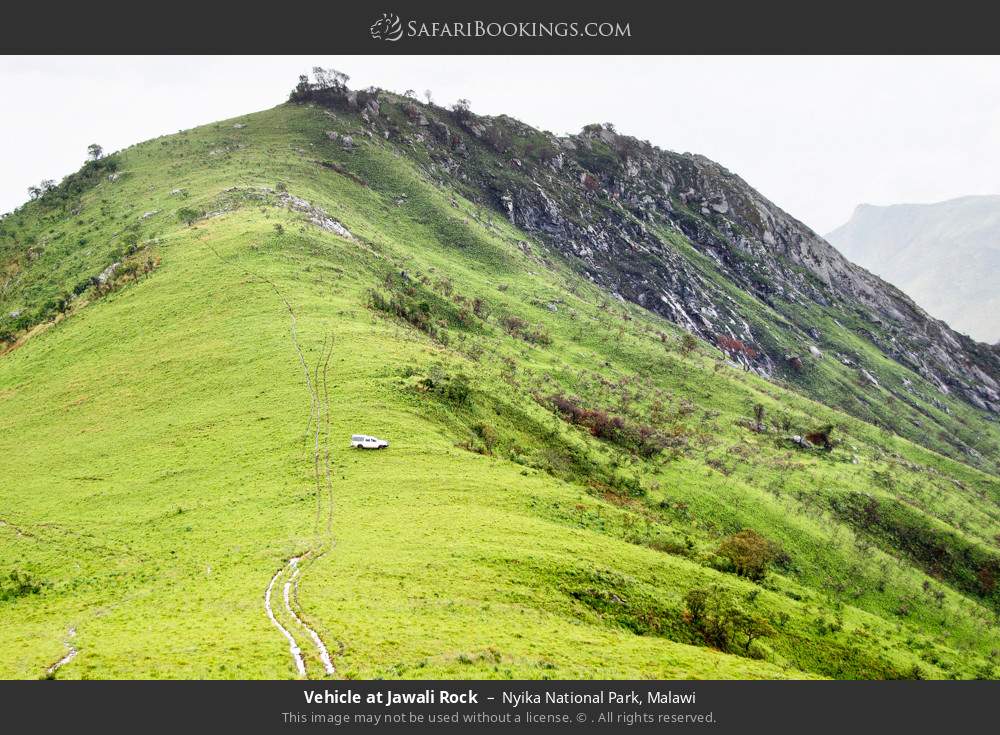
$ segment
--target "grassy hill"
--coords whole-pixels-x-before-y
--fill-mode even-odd
[[[999,670],[1000,479],[746,373],[660,317],[609,296],[530,236],[463,195],[387,140],[358,135],[356,119],[311,105],[289,105],[143,143],[95,164],[3,221],[4,314],[8,314],[8,346],[0,361],[0,600],[0,676],[19,678],[284,678],[299,675],[281,625],[294,638],[308,677],[993,678]],[[833,450],[801,449],[788,438],[833,425]],[[351,451],[348,438],[361,431],[391,440],[387,452]],[[335,673],[328,674],[310,631],[326,644]]]

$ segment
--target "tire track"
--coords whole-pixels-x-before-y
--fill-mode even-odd
[[[326,532],[332,546],[336,546],[333,538],[334,500],[331,464],[331,416],[328,381],[329,363],[333,350],[333,337],[331,332],[331,348],[324,361],[322,377],[322,382],[325,411],[325,475],[328,498],[328,512]]]
[[[323,425],[324,407],[319,395],[318,390],[321,378],[320,372],[324,359],[328,362],[327,344],[331,341],[329,336],[325,336],[321,352],[314,366],[313,371],[312,389],[316,411],[310,416],[315,415],[313,459],[313,467],[317,502],[314,532],[318,534],[322,515],[322,503],[323,493],[322,474],[320,468],[322,454],[321,449],[321,438],[323,434]],[[332,353],[332,342],[329,349]]]
[[[322,511],[324,485],[328,501],[326,530],[332,546],[333,498],[330,440],[330,405],[328,383],[328,370],[334,347],[333,333],[326,335],[319,355],[311,371],[298,337],[298,320],[292,305],[273,281],[231,263],[209,243],[205,244],[224,265],[239,268],[244,276],[269,286],[284,306],[289,316],[289,335],[303,372],[310,397],[310,410],[305,433],[306,440],[313,434],[312,462],[317,505],[314,532],[319,536]],[[312,553],[311,548],[299,556],[293,557],[272,576],[264,595],[264,606],[268,618],[286,639],[299,677],[307,677],[307,670],[302,650],[291,631],[277,619],[272,603],[272,596],[276,582],[284,575],[283,598],[285,609],[298,626],[307,633],[314,643],[326,674],[333,675],[335,671],[328,649],[317,632],[307,624],[293,609],[290,598],[293,591],[298,605],[298,584],[301,571],[299,563]],[[320,383],[323,388],[322,399],[319,392]]]
[[[274,585],[278,578],[287,567],[283,566],[274,574],[266,590],[264,598],[264,604],[267,615],[271,622],[282,633],[289,643],[290,652],[295,663],[297,672],[300,677],[306,676],[306,671],[304,661],[302,657],[301,650],[292,634],[278,621],[274,614],[271,602],[271,596]]]
[[[310,553],[306,552],[302,557],[295,557],[289,560],[290,567],[294,570],[289,581],[284,584],[284,600],[287,611],[308,634],[313,640],[327,675],[335,675],[335,669],[328,650],[318,633],[308,625],[304,621],[292,608],[289,598],[290,589],[294,587],[294,597],[298,603],[298,581],[301,569],[298,563]]]
[[[76,627],[71,627],[68,631],[64,644],[67,649],[67,653],[60,659],[47,668],[47,676],[52,677],[59,669],[68,664],[78,655],[78,649],[72,645],[72,640],[76,634]]]

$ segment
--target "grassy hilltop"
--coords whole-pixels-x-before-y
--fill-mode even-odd
[[[649,312],[613,298],[500,215],[467,198],[428,163],[391,141],[359,133],[358,116],[292,104],[150,141],[113,155],[3,220],[0,253],[7,346],[0,360],[0,676],[10,678],[291,678],[299,674],[281,627],[295,639],[308,677],[993,678],[999,674],[1000,479],[734,367],[717,350]],[[833,450],[802,449],[788,438],[832,426]],[[361,431],[389,439],[387,452],[351,451],[348,438]],[[326,645],[334,671],[329,675],[310,631]]]

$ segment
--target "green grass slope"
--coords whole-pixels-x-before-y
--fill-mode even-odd
[[[689,345],[672,324],[610,299],[511,226],[436,182],[387,142],[358,136],[347,152],[324,131],[352,132],[352,122],[306,106],[284,106],[145,143],[115,155],[114,181],[103,171],[4,220],[5,305],[34,315],[0,361],[0,676],[11,678],[292,678],[299,674],[280,625],[296,639],[308,677],[994,678],[1000,639],[996,629],[1000,480],[728,366],[706,345]],[[741,577],[718,551],[728,536],[749,528],[782,548],[762,578]],[[832,452],[798,450],[787,437],[833,424]],[[387,452],[350,451],[347,440],[357,431],[390,439]],[[328,675],[310,630],[326,645],[334,671]],[[748,427],[756,405],[764,409],[763,431]],[[707,611],[697,610],[692,590],[709,598]],[[103,284],[90,279],[120,262]],[[273,621],[264,608],[271,579]]]

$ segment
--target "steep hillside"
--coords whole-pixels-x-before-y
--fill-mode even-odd
[[[991,344],[1000,340],[1000,217],[1000,196],[970,196],[933,204],[902,204],[887,206],[860,205],[849,221],[829,234],[826,238],[850,259],[900,287],[930,313],[977,340]]]
[[[747,371],[650,309],[622,284],[672,277],[669,269],[610,283],[593,261],[568,255],[552,214],[529,221],[524,167],[492,153],[448,113],[381,92],[377,119],[369,100],[296,103],[155,140],[118,153],[3,220],[4,312],[20,311],[0,367],[0,571],[0,675],[11,677],[506,677],[995,677],[997,672],[1000,548],[1000,487],[993,454],[960,462]],[[887,413],[916,411],[969,446],[996,447],[997,431],[980,411],[944,394],[935,408],[920,380],[815,304],[797,302],[884,379],[906,375],[919,395],[886,410],[887,387],[860,388],[849,368],[828,354],[786,381],[809,391],[820,374]],[[611,238],[600,213],[651,237],[700,284],[744,307],[750,324],[792,324],[783,299],[770,306],[721,277],[718,263],[666,219],[636,220],[601,183],[578,196],[592,209],[565,221],[567,231]],[[351,451],[348,437],[361,430],[391,440],[385,452]],[[776,358],[743,352],[756,368],[784,376]],[[802,289],[832,289],[789,263]],[[924,428],[927,445],[955,452],[951,439]],[[484,189],[486,159],[494,161],[498,188]],[[447,153],[429,140],[448,124]],[[701,335],[708,328],[679,302]]]
[[[615,132],[610,125],[589,125],[577,136],[557,138],[507,118],[480,118],[463,109],[448,113],[394,97],[383,106],[369,95],[328,89],[299,96],[347,113],[363,107],[360,133],[394,140],[438,182],[459,187],[469,198],[497,211],[523,230],[542,239],[576,271],[618,297],[646,307],[721,348],[729,358],[762,375],[795,386],[815,398],[965,461],[996,469],[1000,454],[993,431],[980,429],[984,418],[994,423],[1000,407],[1000,354],[931,319],[901,292],[844,259],[832,246],[762,197],[738,177],[702,156],[670,153]]]

